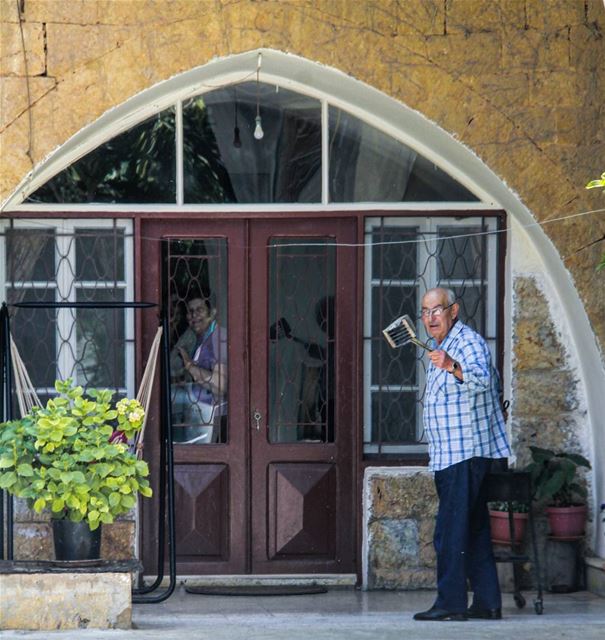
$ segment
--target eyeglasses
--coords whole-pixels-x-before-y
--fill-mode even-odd
[[[421,316],[425,318],[438,317],[442,315],[444,311],[452,307],[455,302],[445,307],[443,305],[439,305],[431,309],[422,308],[421,312]]]

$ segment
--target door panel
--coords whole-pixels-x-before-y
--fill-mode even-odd
[[[214,402],[207,402],[206,383],[185,377],[182,358],[174,350],[171,354],[171,389],[174,447],[175,513],[178,574],[218,574],[245,573],[247,569],[247,540],[249,535],[247,508],[247,465],[248,429],[245,348],[246,313],[243,303],[245,299],[245,223],[241,221],[214,222],[154,221],[142,224],[142,253],[146,264],[161,264],[160,270],[147,272],[142,279],[141,299],[159,301],[170,309],[171,347],[182,344],[182,336],[196,325],[179,322],[179,307],[193,299],[209,299],[215,311],[215,328],[212,334],[215,359],[227,367],[225,391],[214,398]],[[159,492],[156,488],[153,504],[145,509],[143,524],[143,549],[146,568],[154,565],[158,532],[157,513]],[[151,450],[146,454],[154,479],[159,475],[159,395],[154,393],[155,401],[151,409],[149,429],[153,435],[146,444]],[[192,359],[203,336],[195,335],[186,346]],[[155,326],[146,326],[143,330],[150,340],[155,332]]]
[[[251,229],[250,289],[256,302],[251,335],[251,363],[254,373],[250,380],[251,408],[260,418],[251,428],[251,461],[252,573],[323,573],[352,571],[355,544],[353,512],[353,387],[355,253],[351,248],[335,248],[335,243],[355,243],[355,226],[347,220],[257,222]]]
[[[142,225],[144,264],[154,260],[163,267],[142,280],[141,299],[160,299],[171,311],[171,347],[181,346],[205,372],[205,377],[186,377],[197,373],[194,365],[183,370],[188,358],[174,349],[171,356],[171,390],[175,468],[177,567],[178,574],[309,573],[351,572],[354,568],[355,535],[353,465],[354,320],[355,250],[335,247],[335,242],[354,243],[356,226],[351,220],[316,220],[254,220],[149,222]],[[146,566],[153,561],[158,530],[156,498],[151,508],[144,504],[144,557]],[[159,425],[152,418],[149,428],[153,434],[147,459],[152,461],[152,475],[158,477]],[[207,374],[214,366],[221,374],[219,384]],[[143,330],[150,341],[156,327],[148,325]],[[157,401],[150,415],[157,415]]]

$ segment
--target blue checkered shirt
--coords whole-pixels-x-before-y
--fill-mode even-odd
[[[459,381],[454,375],[429,363],[424,404],[424,427],[429,446],[430,469],[436,471],[473,457],[502,458],[511,454],[505,430],[505,424],[500,405],[498,375],[491,362],[491,355],[485,340],[469,327],[457,320],[438,348],[445,351],[460,364],[464,381]]]

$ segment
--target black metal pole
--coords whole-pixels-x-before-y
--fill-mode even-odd
[[[3,302],[1,311],[2,319],[2,328],[3,338],[2,347],[4,363],[4,381],[3,398],[4,402],[3,411],[3,421],[7,421],[12,420],[12,403],[11,399],[12,383],[12,361],[10,349],[10,327],[8,309],[7,304]],[[6,558],[13,561],[14,553],[14,532],[13,530],[14,508],[13,496],[7,491],[2,501],[5,508],[4,527],[6,534]],[[4,539],[2,547],[4,550]]]
[[[137,596],[153,592],[160,586],[164,576],[164,559],[166,516],[166,479],[167,473],[166,468],[167,464],[166,459],[166,423],[164,419],[165,411],[164,407],[165,403],[164,382],[163,372],[164,368],[164,336],[162,336],[162,343],[160,374],[160,454],[159,469],[160,473],[159,482],[159,494],[158,498],[159,510],[158,523],[157,574],[153,583],[133,589],[133,601],[138,602]],[[164,332],[163,321],[161,317],[160,323]],[[147,602],[144,598],[141,602]]]
[[[162,352],[161,383],[162,417],[163,433],[162,444],[165,449],[167,484],[168,551],[169,561],[169,583],[165,590],[155,596],[148,596],[134,595],[132,601],[137,604],[162,602],[172,594],[176,586],[176,558],[175,525],[174,476],[174,468],[172,430],[172,419],[170,389],[170,368],[169,333],[168,316],[165,308],[162,312]],[[161,529],[167,524],[163,519],[159,521]],[[158,569],[158,574],[161,570],[163,577],[163,564]],[[156,580],[154,584],[160,582]]]
[[[4,319],[7,314],[7,307],[5,302],[3,302],[0,311],[0,374],[2,377],[2,384],[0,394],[0,418],[3,422],[6,420],[4,411],[5,405],[5,398],[7,390],[5,372],[5,367],[7,360],[5,350],[5,343],[4,339],[5,329],[5,323]],[[5,527],[5,491],[0,489],[0,560],[5,560],[5,550],[4,545],[5,537],[4,533]]]

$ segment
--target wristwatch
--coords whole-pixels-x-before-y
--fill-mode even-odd
[[[453,363],[451,368],[448,372],[454,375],[455,375],[456,372],[460,367],[459,363],[457,361],[453,361]]]

